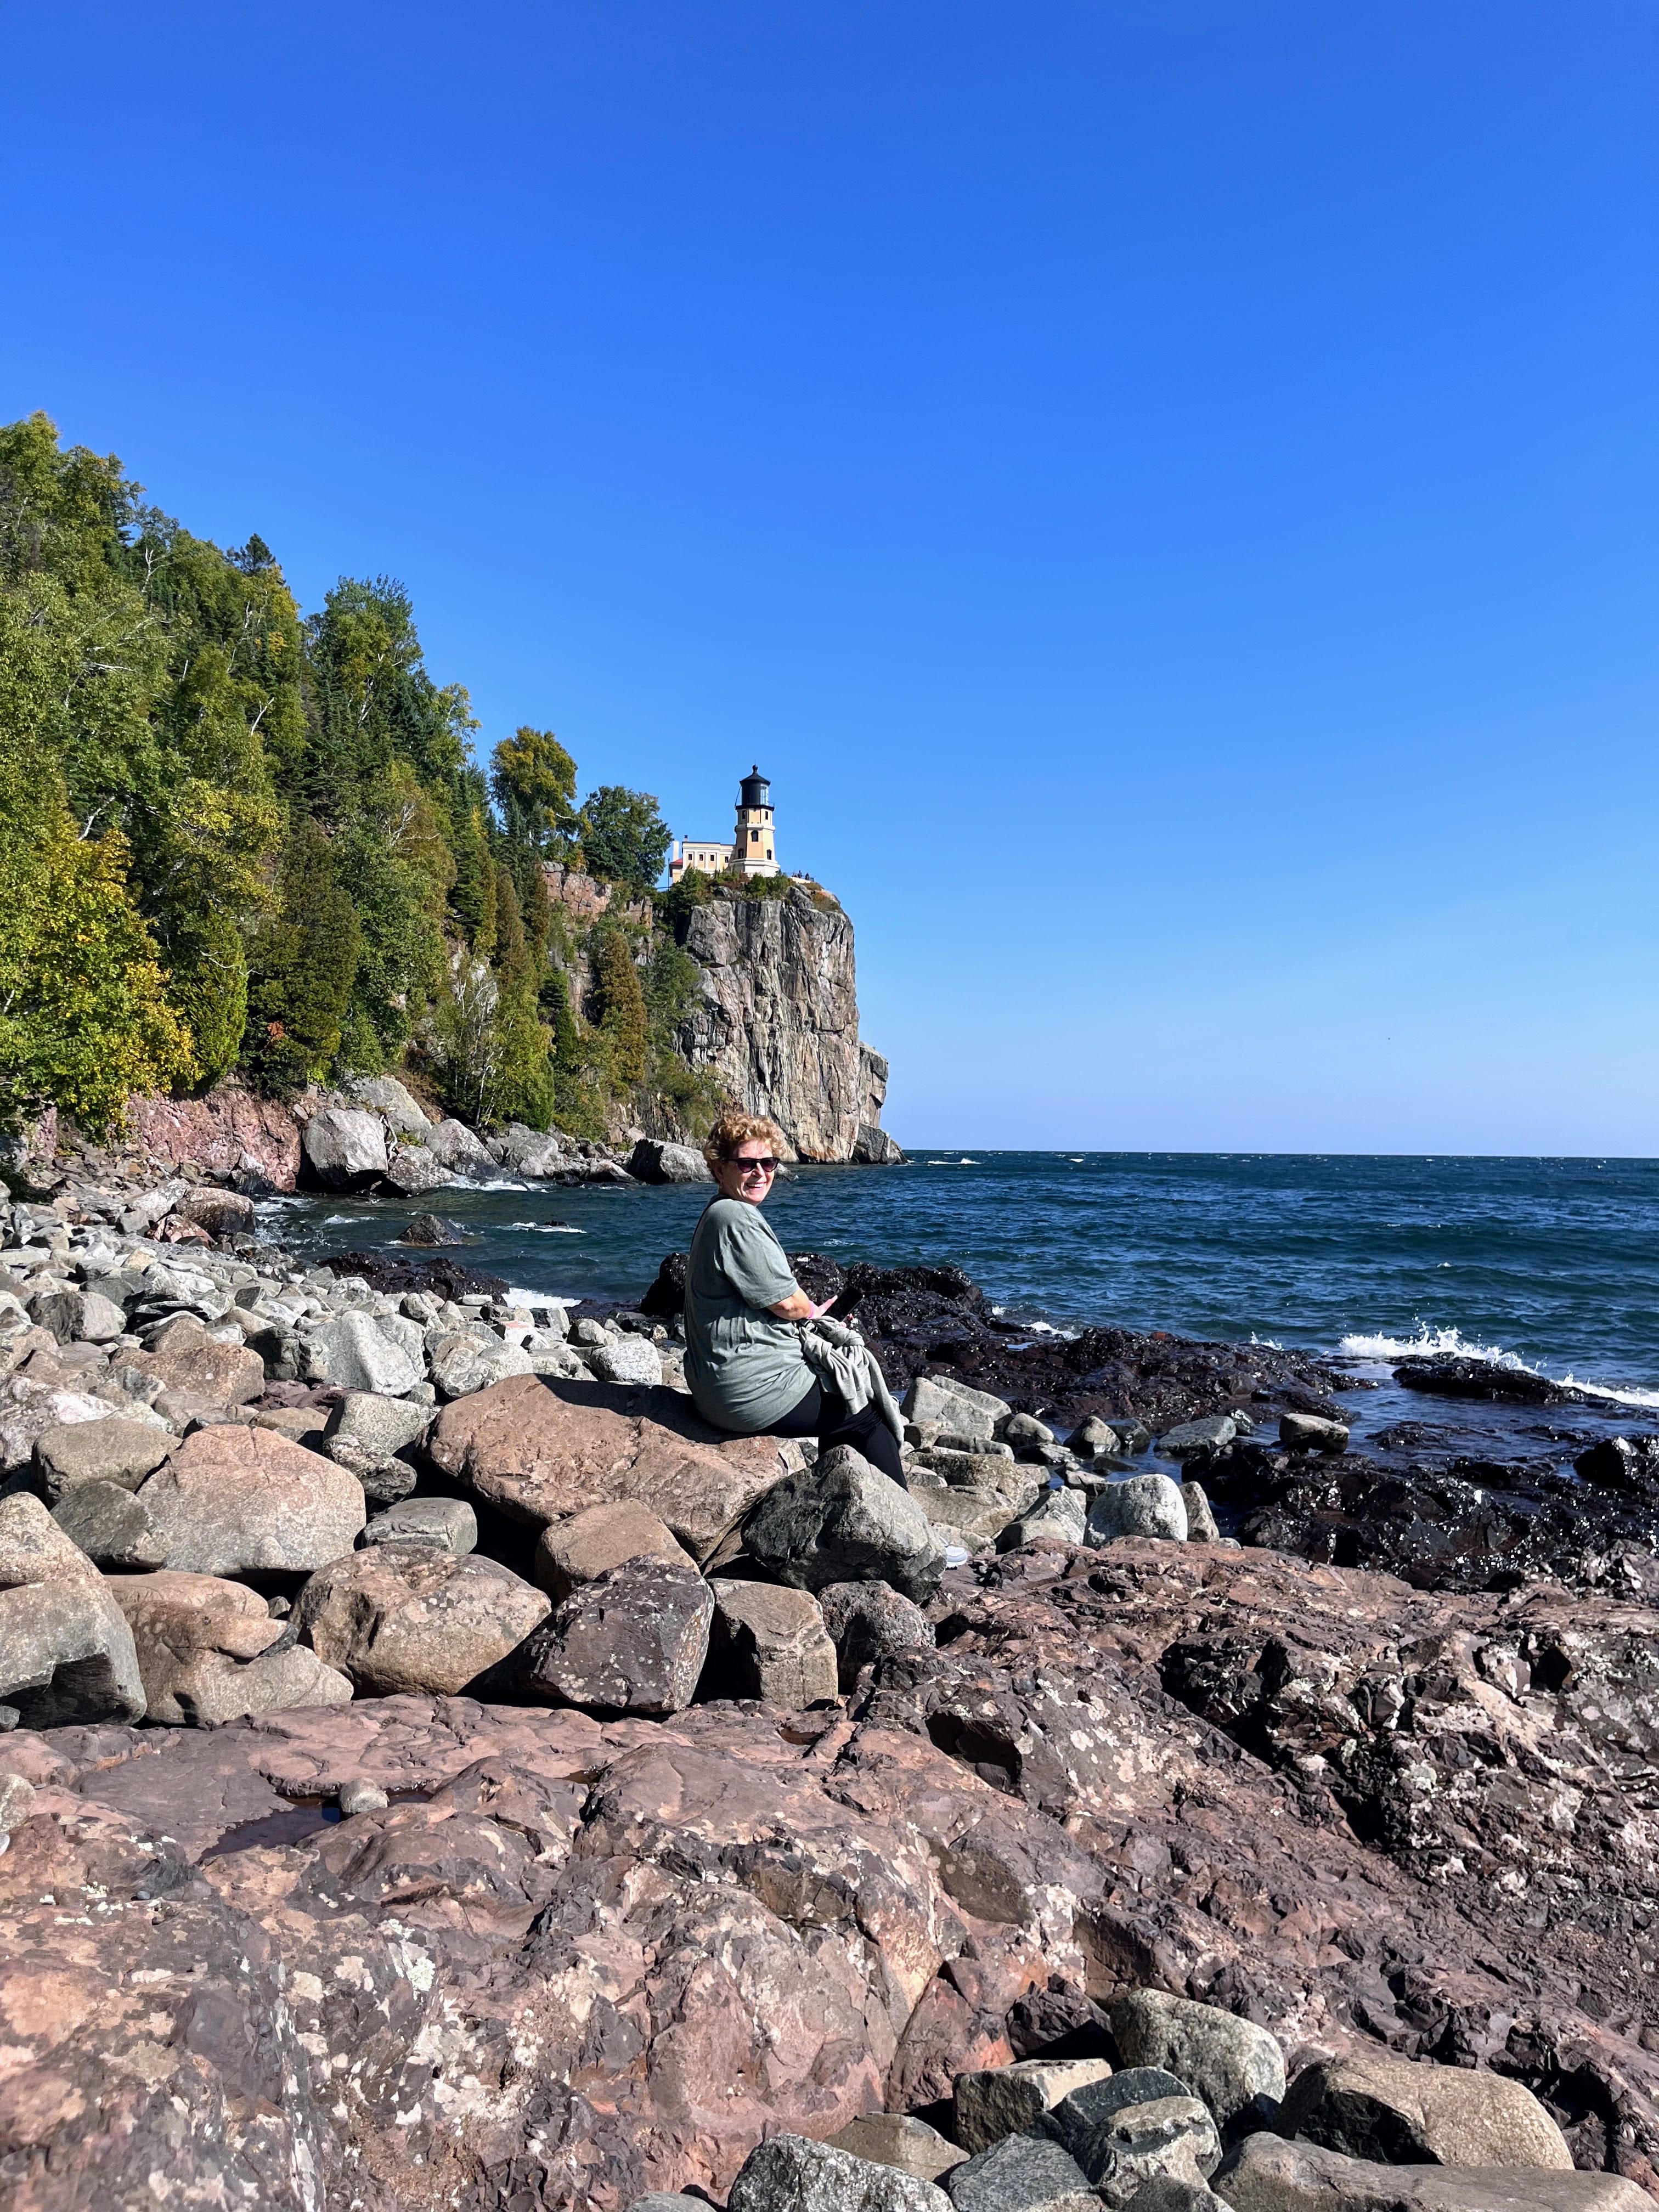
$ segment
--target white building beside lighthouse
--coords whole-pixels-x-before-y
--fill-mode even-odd
[[[689,869],[713,876],[733,871],[745,877],[774,877],[781,872],[775,851],[775,818],[769,780],[756,767],[740,782],[733,841],[725,843],[690,840],[674,840],[669,863],[670,881],[678,883]]]

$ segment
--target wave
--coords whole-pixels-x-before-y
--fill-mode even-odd
[[[564,1224],[548,1224],[527,1222],[516,1222],[509,1224],[511,1230],[515,1232],[583,1236],[587,1233],[585,1230]]]
[[[1381,1334],[1352,1334],[1340,1340],[1338,1352],[1353,1358],[1390,1364],[1407,1358],[1457,1357],[1482,1362],[1507,1371],[1542,1375],[1544,1371],[1510,1351],[1466,1340],[1455,1327],[1431,1329],[1421,1326],[1414,1336],[1404,1339]],[[1659,1408],[1659,1390],[1632,1386],[1615,1386],[1579,1380],[1571,1372],[1558,1379],[1565,1385],[1609,1403],[1646,1408]]]

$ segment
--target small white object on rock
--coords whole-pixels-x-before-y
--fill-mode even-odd
[[[362,1814],[386,1809],[390,1801],[386,1790],[367,1779],[355,1778],[340,1786],[337,1801],[342,1818],[350,1818]]]

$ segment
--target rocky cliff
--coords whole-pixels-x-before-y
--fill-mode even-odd
[[[821,1162],[880,1161],[896,1156],[896,1148],[878,1126],[887,1080],[887,1062],[859,1041],[854,925],[842,908],[796,887],[783,899],[753,900],[719,895],[689,915],[683,942],[702,970],[702,1000],[678,1031],[678,1048],[693,1068],[709,1069],[739,1106],[776,1121],[799,1158]]]

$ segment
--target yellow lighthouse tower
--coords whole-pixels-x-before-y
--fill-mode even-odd
[[[741,781],[736,815],[736,830],[731,865],[744,877],[771,877],[781,873],[774,852],[774,813],[770,798],[769,780],[762,775],[757,765]]]

